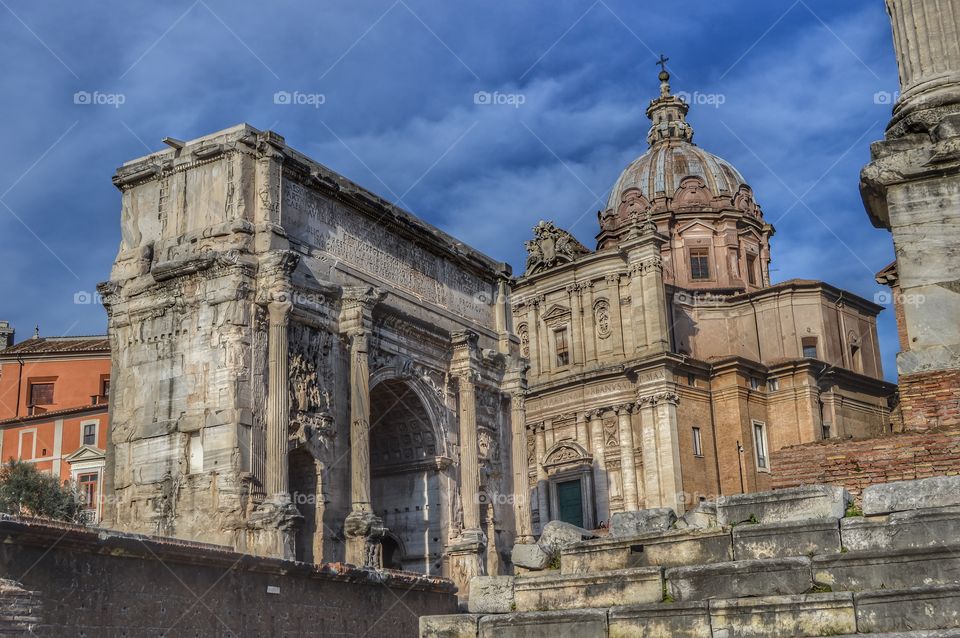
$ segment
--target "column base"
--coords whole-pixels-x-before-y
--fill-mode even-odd
[[[296,556],[295,545],[296,528],[304,519],[287,494],[278,494],[270,497],[258,505],[247,520],[248,536],[248,550],[255,554],[280,558],[294,561]]]
[[[454,539],[447,549],[447,555],[449,560],[450,576],[458,588],[458,598],[463,602],[467,601],[469,594],[470,582],[473,577],[485,575],[484,553],[487,540],[481,529],[463,530],[458,538]]]
[[[346,539],[346,562],[362,568],[377,569],[382,569],[382,562],[381,541],[388,529],[383,526],[383,520],[370,511],[362,510],[354,510],[345,518],[344,531]]]

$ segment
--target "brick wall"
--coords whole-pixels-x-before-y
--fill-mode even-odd
[[[917,431],[933,428],[960,426],[960,370],[954,369],[940,371],[901,375],[899,382],[900,401],[905,429]]]
[[[456,613],[457,601],[451,581],[397,572],[369,572],[338,564],[316,565],[245,555],[215,546],[0,517],[0,573],[6,580],[0,579],[0,636],[25,635],[45,637],[78,636],[162,636],[169,638],[205,636],[285,636],[289,637],[366,636],[385,638],[417,636],[419,616]]]
[[[784,448],[771,454],[772,477],[774,489],[813,484],[829,484],[842,486],[858,497],[866,486],[873,484],[916,479],[939,475],[960,475],[960,427],[931,429],[925,432],[908,432],[870,439],[827,441]]]

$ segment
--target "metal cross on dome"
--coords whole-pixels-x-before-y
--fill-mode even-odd
[[[665,72],[666,72],[666,65],[669,60],[670,59],[663,54],[661,54],[659,60],[655,63],[661,66],[661,70]]]

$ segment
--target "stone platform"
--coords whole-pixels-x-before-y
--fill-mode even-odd
[[[875,495],[865,492],[864,503],[879,503],[866,518],[850,506],[850,496],[842,489],[820,486],[732,497],[717,502],[717,517],[701,528],[671,529],[637,529],[635,533],[571,543],[560,550],[560,569],[475,579],[467,614],[421,618],[420,638],[552,637],[725,638],[802,638],[863,635],[926,638],[960,638],[960,510],[957,506],[960,476],[933,482],[911,482],[885,486]]]

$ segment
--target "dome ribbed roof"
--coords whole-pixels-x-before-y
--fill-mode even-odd
[[[632,188],[638,189],[648,201],[660,196],[673,196],[685,177],[694,176],[702,178],[710,192],[715,196],[734,197],[745,180],[738,170],[725,160],[710,153],[690,142],[680,140],[660,141],[629,165],[622,173],[612,189],[607,205],[607,209],[616,209],[625,191]]]

